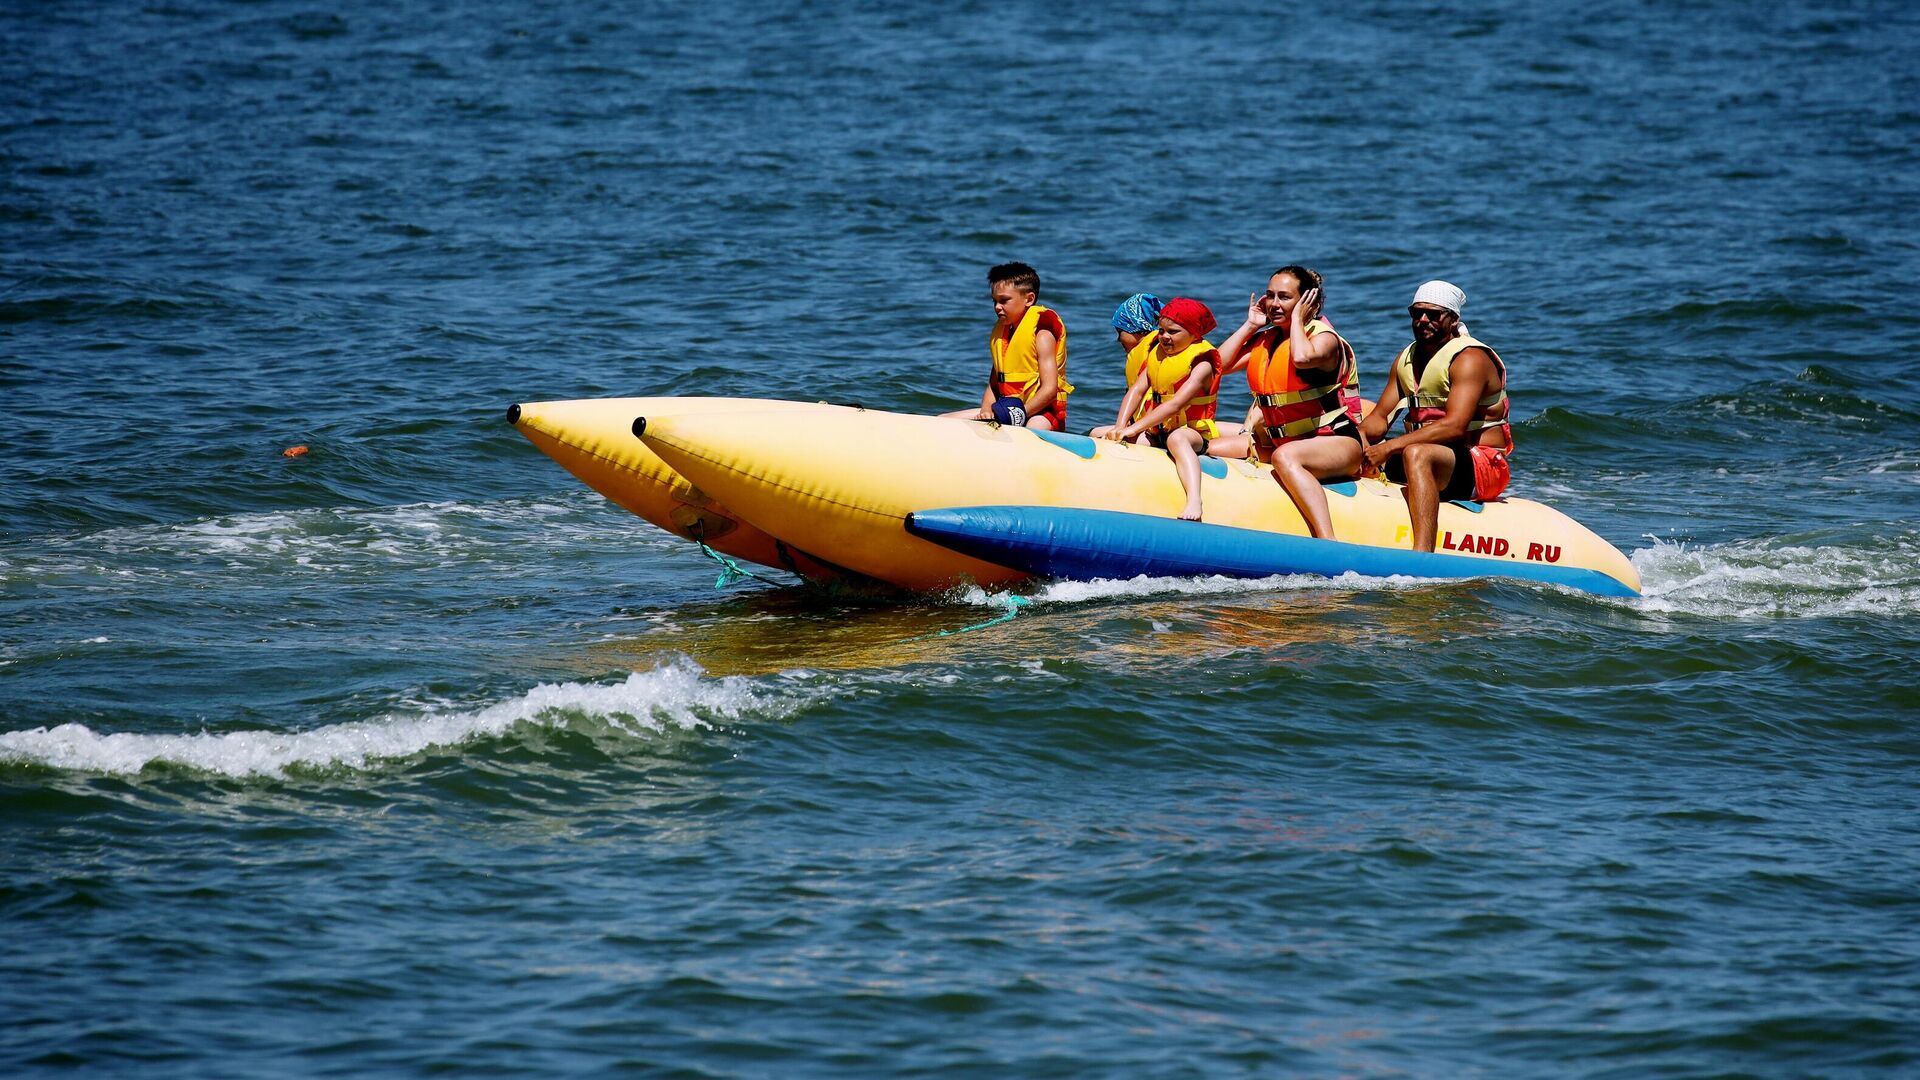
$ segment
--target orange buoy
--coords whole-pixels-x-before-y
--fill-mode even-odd
[[[283,456],[290,458],[306,455],[309,451],[308,447],[304,445],[297,445],[283,450]]]

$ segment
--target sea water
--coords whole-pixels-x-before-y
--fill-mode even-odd
[[[172,2],[5,5],[0,20],[0,876],[0,1071],[10,1075],[1854,1076],[1911,1074],[1920,1058],[1920,737],[1919,367],[1920,18],[1905,4],[1210,5],[407,3],[376,8]],[[986,370],[987,265],[1026,259],[1070,329],[1073,429],[1109,421],[1123,389],[1106,317],[1133,290],[1202,298],[1230,329],[1274,265],[1301,261],[1327,274],[1326,313],[1357,346],[1369,395],[1408,333],[1403,307],[1430,276],[1466,289],[1466,322],[1510,364],[1518,441],[1513,494],[1550,502],[1629,552],[1646,585],[1636,601],[1501,581],[1143,579],[899,599],[748,581],[716,590],[714,563],[584,489],[503,422],[510,402],[644,393],[826,398],[921,413],[974,402]]]

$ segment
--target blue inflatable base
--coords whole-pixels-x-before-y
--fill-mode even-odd
[[[1605,596],[1630,597],[1639,595],[1617,579],[1595,570],[1472,556],[1416,552],[1114,511],[1032,506],[976,506],[920,511],[907,515],[906,528],[914,535],[975,558],[1042,577],[1082,580],[1204,575],[1255,578],[1296,573],[1332,577],[1348,573],[1374,577],[1398,576],[1445,579],[1500,577],[1547,582]]]

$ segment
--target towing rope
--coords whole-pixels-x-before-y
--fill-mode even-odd
[[[720,565],[720,573],[715,582],[714,589],[724,588],[737,581],[748,578],[781,587],[784,583],[763,577],[743,567],[736,561],[710,547],[704,540],[704,523],[696,519],[689,529],[689,533],[704,554]]]
[[[944,630],[904,639],[902,643],[918,641],[958,634],[982,629],[1010,621],[1016,617],[1022,607],[1028,606],[1031,602],[1028,598],[1012,594],[1004,594],[1000,599],[1005,603],[1006,609],[1004,613],[986,621],[957,629]]]

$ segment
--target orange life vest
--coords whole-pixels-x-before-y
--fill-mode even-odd
[[[1361,402],[1358,392],[1357,367],[1351,346],[1327,324],[1317,318],[1306,325],[1306,334],[1333,333],[1339,343],[1342,358],[1332,371],[1299,369],[1293,364],[1287,327],[1269,327],[1256,334],[1248,343],[1247,379],[1261,412],[1262,422],[1276,443],[1327,433],[1343,416],[1356,424],[1361,416]]]

